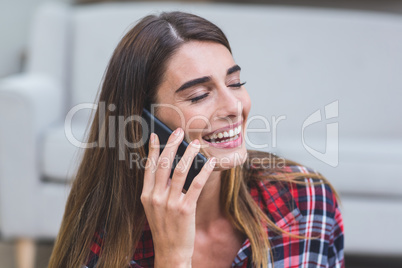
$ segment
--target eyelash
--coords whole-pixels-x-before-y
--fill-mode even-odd
[[[236,88],[240,88],[242,86],[246,84],[246,82],[242,82],[244,83],[238,83],[230,85],[227,86],[229,87]]]
[[[195,97],[189,100],[193,103],[194,103],[201,100],[205,98],[209,95],[209,93],[205,93],[205,94]],[[245,82],[241,83],[239,83],[228,85],[228,87],[235,88],[239,88],[247,83]]]
[[[205,94],[195,97],[189,100],[192,102],[193,103],[194,103],[202,99],[203,99],[209,95],[209,93],[205,93]]]

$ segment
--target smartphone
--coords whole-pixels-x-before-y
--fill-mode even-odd
[[[166,145],[169,138],[173,131],[157,118],[147,109],[143,109],[142,117],[148,125],[143,126],[143,136],[146,140],[144,146],[147,156],[148,154],[149,139],[152,132],[157,134],[159,139],[160,145],[160,152],[162,152]],[[201,170],[203,166],[207,161],[206,157],[199,152],[195,157],[189,170],[186,179],[185,183],[183,188],[187,191],[191,183]],[[172,177],[174,169],[182,157],[188,145],[188,144],[184,139],[179,146],[175,157],[173,163],[171,172],[170,177]]]

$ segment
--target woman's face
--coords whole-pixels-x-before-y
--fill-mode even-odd
[[[244,138],[245,127],[251,104],[249,96],[240,79],[240,68],[236,64],[229,50],[219,43],[192,41],[183,45],[168,62],[167,69],[157,93],[157,117],[173,130],[179,127],[183,128],[185,132],[185,140],[190,141],[198,139],[201,146],[201,152],[208,158],[214,156],[217,160],[216,166],[218,170],[231,168],[244,162],[247,154]]]

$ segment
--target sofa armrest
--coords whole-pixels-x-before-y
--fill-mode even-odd
[[[32,223],[35,216],[35,208],[40,180],[39,160],[40,156],[38,145],[42,134],[48,126],[57,121],[61,121],[64,108],[62,87],[54,80],[48,76],[37,74],[21,74],[0,80],[0,220],[2,235],[6,237],[11,236],[15,233],[21,235],[21,229],[26,228],[27,224]]]
[[[17,107],[12,107],[12,105],[26,105],[24,106],[18,107],[28,112],[30,117],[34,120],[32,123],[33,129],[36,133],[53,122],[62,120],[62,116],[64,105],[62,98],[63,96],[62,88],[60,84],[49,76],[40,74],[19,74],[0,80],[0,100],[2,104],[0,108],[1,119],[6,118],[18,120],[17,116],[10,113],[12,110],[16,110]],[[16,122],[11,122],[14,126]]]

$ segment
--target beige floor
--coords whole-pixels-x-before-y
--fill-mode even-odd
[[[376,258],[364,256],[346,256],[346,268],[402,268],[402,256],[399,258]],[[9,242],[0,241],[0,268],[16,268],[14,260],[14,250],[12,244]],[[37,251],[36,264],[35,268],[46,268],[53,244],[49,242],[39,242],[37,245]]]

